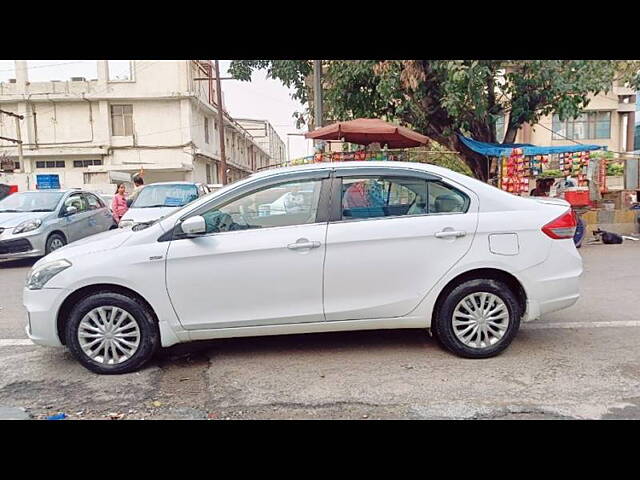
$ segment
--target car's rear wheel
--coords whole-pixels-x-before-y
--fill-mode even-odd
[[[477,279],[467,281],[455,287],[442,302],[432,327],[436,339],[446,348],[456,354],[468,358],[487,358],[498,354],[508,347],[519,329],[521,309],[516,296],[505,283],[490,279]]]
[[[85,367],[92,371],[103,374],[116,374],[132,372],[138,369],[151,359],[159,346],[160,340],[158,328],[152,314],[144,304],[136,299],[112,292],[100,292],[82,300],[71,310],[65,333],[66,343],[73,354]]]
[[[45,249],[45,254],[48,254],[66,245],[66,239],[63,235],[56,233],[50,235],[47,239]]]

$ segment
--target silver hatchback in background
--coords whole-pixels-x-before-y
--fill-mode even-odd
[[[8,196],[0,201],[0,258],[18,258],[43,256],[73,241],[108,230],[114,226],[115,222],[109,209],[101,198],[92,193],[75,189],[73,190],[50,190],[19,192]]]

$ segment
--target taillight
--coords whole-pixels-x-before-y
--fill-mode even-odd
[[[577,222],[574,212],[570,210],[566,212],[566,213],[547,224],[542,227],[542,231],[552,239],[564,239],[573,238],[576,230]]]

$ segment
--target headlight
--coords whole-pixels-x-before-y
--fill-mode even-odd
[[[13,233],[14,234],[22,233],[34,230],[40,227],[43,221],[39,219],[31,219],[33,220],[28,220],[19,224],[19,225],[14,228]]]
[[[126,228],[134,224],[135,223],[134,220],[130,219],[124,219],[126,220],[121,220],[118,226],[121,228]]]
[[[38,267],[31,272],[27,278],[26,287],[31,290],[37,290],[42,289],[47,282],[56,275],[71,266],[73,264],[67,260],[62,259],[57,261],[50,262]]]

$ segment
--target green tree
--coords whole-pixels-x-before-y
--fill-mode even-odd
[[[347,120],[360,117],[376,117],[400,123],[416,130],[448,149],[457,151],[476,177],[485,181],[488,176],[486,159],[465,147],[456,134],[468,135],[479,141],[498,143],[496,136],[496,120],[505,116],[505,134],[502,143],[513,143],[519,128],[525,123],[536,123],[545,115],[556,113],[561,119],[576,118],[589,103],[590,96],[611,90],[614,81],[628,84],[636,88],[640,87],[640,62],[633,61],[581,60],[361,60],[333,60],[323,62],[323,78],[325,121]],[[278,79],[294,90],[293,97],[307,106],[305,111],[296,113],[299,126],[312,120],[309,102],[312,97],[310,76],[313,70],[312,60],[234,60],[229,70],[236,79],[250,80],[252,71],[266,68],[269,77]]]

